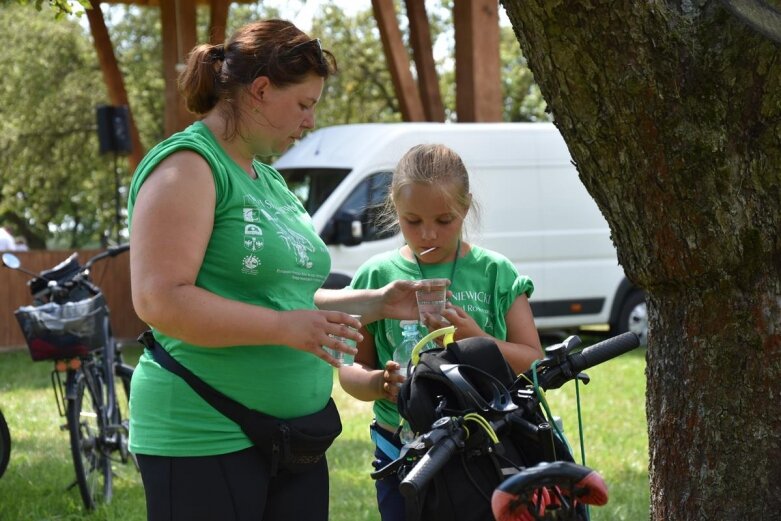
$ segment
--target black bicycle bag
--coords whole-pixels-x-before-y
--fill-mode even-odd
[[[469,434],[463,450],[459,451],[431,481],[417,498],[407,498],[407,521],[419,519],[429,521],[481,521],[492,518],[490,499],[495,488],[521,469],[533,466],[543,461],[573,460],[565,443],[552,433],[550,426],[539,408],[529,408],[529,401],[518,399],[515,376],[493,339],[480,337],[460,340],[441,348],[423,352],[411,376],[402,385],[398,398],[398,411],[418,435],[429,432],[434,422],[442,417],[475,413],[489,421],[496,421],[508,414],[519,420],[498,434],[498,443],[494,442],[489,434],[476,423],[469,422]]]

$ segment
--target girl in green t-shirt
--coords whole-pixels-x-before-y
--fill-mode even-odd
[[[455,338],[492,337],[516,374],[524,371],[543,354],[528,299],[534,288],[529,277],[520,276],[512,263],[502,255],[462,241],[463,221],[474,204],[470,191],[468,173],[459,155],[443,145],[428,144],[415,146],[403,156],[394,172],[385,214],[393,224],[398,223],[406,243],[400,249],[375,256],[358,269],[351,284],[354,289],[379,288],[392,281],[443,278],[449,279],[449,301],[441,317],[426,314],[424,326],[432,330],[452,324],[456,327]],[[400,365],[392,360],[394,348],[402,341],[400,320],[386,319],[364,325],[354,365],[339,368],[341,386],[351,395],[361,400],[374,402],[375,419],[372,425],[372,438],[376,444],[374,468],[381,468],[397,457],[401,444],[397,431],[400,423],[396,403],[399,385],[405,378],[398,373]],[[404,500],[398,490],[399,479],[395,476],[376,481],[378,505],[383,521],[401,521],[405,519]]]

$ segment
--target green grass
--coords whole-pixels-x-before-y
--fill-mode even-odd
[[[145,521],[145,506],[140,477],[133,472],[123,472],[115,481],[114,500],[92,513],[85,513],[76,488],[65,490],[74,479],[67,432],[59,430],[65,419],[59,417],[50,381],[50,363],[32,363],[26,351],[0,352],[0,406],[7,419],[12,438],[11,462],[0,482],[0,521],[94,520]],[[609,486],[610,500],[606,507],[592,509],[592,521],[623,520],[634,521],[648,518],[649,504],[645,407],[644,350],[636,351],[587,372],[592,379],[589,386],[580,386],[587,464],[602,473]],[[372,405],[350,398],[336,385],[334,395],[342,415],[344,430],[328,454],[331,477],[331,521],[377,521],[374,485],[369,476],[373,451],[368,433]],[[548,391],[547,398],[554,414],[562,417],[566,434],[580,463],[574,384],[567,384],[563,389]],[[138,349],[128,348],[126,352],[131,363],[138,355]]]

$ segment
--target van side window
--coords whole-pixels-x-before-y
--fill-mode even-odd
[[[338,214],[342,213],[355,215],[361,222],[363,230],[363,241],[374,241],[394,236],[398,230],[383,230],[378,224],[377,220],[386,198],[390,185],[392,173],[387,171],[373,174],[362,181],[347,198],[340,208]]]
[[[284,169],[279,170],[283,176],[289,188],[297,197],[309,214],[313,215],[349,173],[348,169],[308,168]]]

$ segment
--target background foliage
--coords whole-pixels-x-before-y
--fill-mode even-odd
[[[0,200],[0,225],[10,226],[16,235],[24,236],[32,248],[63,248],[92,247],[124,239],[126,223],[124,214],[126,187],[131,176],[124,158],[98,154],[95,107],[109,102],[85,20],[66,14],[56,1],[49,6],[38,1],[1,1],[0,37],[11,51],[0,56]],[[366,9],[348,11],[331,1],[315,14],[310,33],[319,36],[337,58],[340,73],[328,82],[316,119],[319,127],[348,123],[401,121],[401,116],[370,3]],[[164,85],[162,70],[160,15],[156,7],[102,6],[142,144],[148,149],[163,138]],[[503,26],[501,36],[502,83],[505,121],[534,121],[548,118],[543,100],[510,27]],[[452,0],[427,1],[441,91],[448,121],[456,121]],[[259,4],[232,6],[227,34],[250,20],[281,16],[276,7]],[[198,8],[198,41],[206,41],[208,8]],[[408,40],[407,18],[401,3],[397,2],[398,19],[404,39]],[[115,171],[118,179],[121,230],[116,229]]]
[[[114,192],[113,169],[107,158],[99,156],[95,125],[95,106],[106,98],[94,50],[78,24],[68,19],[56,21],[49,12],[14,6],[4,8],[0,23],[0,36],[7,50],[0,55],[0,159],[0,223],[10,224],[18,235],[25,235],[31,247],[43,247],[48,240],[74,246],[97,240],[113,224]]]

